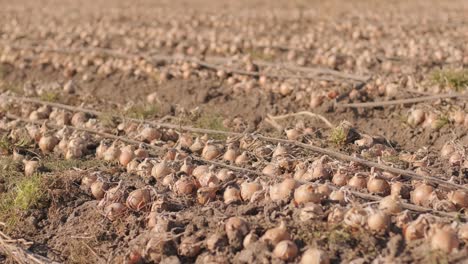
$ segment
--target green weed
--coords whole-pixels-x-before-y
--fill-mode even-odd
[[[135,104],[125,111],[125,114],[127,117],[141,119],[145,119],[149,118],[154,117],[159,113],[159,109],[156,105],[152,104]]]
[[[60,95],[58,93],[54,92],[46,92],[42,94],[41,93],[40,98],[41,100],[51,102],[55,102],[59,101],[60,97]]]
[[[338,127],[333,128],[329,136],[329,140],[334,144],[338,146],[341,146],[345,144],[347,136],[344,130],[341,126],[336,126]]]
[[[456,70],[447,69],[443,70],[439,70],[435,71],[431,74],[431,77],[432,81],[438,84],[443,86],[447,86],[456,91],[461,91],[468,88],[468,70]]]

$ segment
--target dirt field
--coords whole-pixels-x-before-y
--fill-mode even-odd
[[[216,1],[212,0],[132,1],[112,0],[76,1],[19,1],[0,2],[0,262],[5,263],[438,263],[468,263],[468,15],[468,1],[304,1]]]

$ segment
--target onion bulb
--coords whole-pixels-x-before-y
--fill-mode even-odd
[[[423,184],[419,184],[411,193],[411,202],[415,204],[416,205],[425,205],[431,195],[434,190],[432,186],[428,185],[429,184],[421,183]]]
[[[147,188],[143,188],[135,190],[129,194],[127,198],[126,205],[131,209],[138,211],[146,207],[151,201],[151,191]]]
[[[262,190],[262,185],[256,182],[250,182],[246,181],[242,183],[240,187],[241,187],[240,192],[241,192],[241,196],[244,201],[249,201],[255,192]]]
[[[294,195],[294,201],[296,205],[304,204],[309,202],[316,203],[320,203],[322,195],[318,193],[317,194],[313,185],[309,183],[310,184],[305,184],[300,186],[295,190]]]
[[[121,152],[119,158],[119,163],[123,166],[127,166],[127,165],[134,157],[134,152],[132,146],[129,145],[122,148],[121,147]]]
[[[348,186],[355,187],[353,188],[359,189],[363,189],[367,187],[367,182],[365,177],[357,175],[354,175],[348,182]]]
[[[227,204],[235,203],[241,201],[241,192],[237,188],[230,186],[228,186],[224,192],[223,196],[224,198],[224,202]]]
[[[104,211],[107,218],[112,221],[116,220],[118,217],[122,216],[125,211],[126,207],[122,204],[120,203],[113,203],[105,207]]]
[[[340,171],[342,170],[338,170],[333,176],[332,181],[332,183],[339,187],[344,186],[346,185],[349,179],[349,177],[345,174]]]
[[[377,213],[370,214],[367,219],[367,223],[368,227],[370,230],[375,232],[382,233],[389,229],[390,223],[390,219],[388,215],[386,213],[382,212],[375,212]]]
[[[279,226],[268,230],[265,233],[260,239],[262,241],[266,242],[275,246],[281,241],[286,240],[290,240],[291,238],[289,233],[287,230],[285,222],[281,222]]]
[[[33,160],[23,160],[24,168],[24,172],[26,176],[31,176],[36,173],[39,167],[39,161]]]
[[[377,194],[386,195],[390,193],[390,186],[387,182],[386,180],[372,176],[371,176],[367,183],[367,188],[369,191],[369,192]]]
[[[206,159],[207,160],[213,160],[219,156],[220,155],[220,151],[217,146],[216,146],[212,144],[208,144],[203,148],[202,153],[202,158]]]
[[[409,125],[413,126],[414,127],[424,122],[425,118],[425,113],[423,110],[419,109],[414,109],[410,114],[407,121]]]
[[[300,264],[330,264],[330,260],[326,252],[320,249],[314,248],[310,248],[303,253]]]
[[[104,197],[105,193],[105,192],[109,187],[109,185],[101,180],[97,180],[91,184],[90,189],[91,187],[91,192],[96,199],[101,199]]]
[[[397,214],[401,212],[402,211],[402,207],[401,203],[398,198],[398,197],[390,195],[380,200],[378,209],[384,212],[390,214]]]
[[[248,222],[242,218],[238,217],[230,217],[225,223],[225,229],[229,242],[230,245],[233,246],[237,248],[241,246],[243,242],[244,237],[248,234],[250,230]]]
[[[184,176],[185,177],[181,177],[174,185],[175,192],[180,195],[188,195],[193,193],[196,189],[197,188],[195,182],[192,178]]]
[[[289,240],[283,240],[276,245],[273,251],[273,254],[278,258],[285,261],[290,261],[295,258],[298,254],[299,251],[297,245],[293,242]]]
[[[468,208],[468,194],[466,191],[460,190],[456,190],[448,193],[447,197],[449,201],[450,201],[459,208]]]
[[[441,250],[447,253],[450,253],[457,249],[458,249],[460,243],[457,237],[457,234],[451,230],[447,229],[443,229],[437,228],[431,237],[431,246],[433,250]]]
[[[294,179],[286,179],[282,182],[274,185],[270,187],[270,192],[269,190],[270,198],[274,201],[285,200],[289,198],[298,184]]]

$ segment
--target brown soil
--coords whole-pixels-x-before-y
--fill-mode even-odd
[[[323,221],[301,222],[298,217],[298,208],[291,203],[265,201],[247,204],[224,204],[221,198],[206,205],[198,205],[192,197],[177,197],[169,188],[161,187],[153,181],[141,178],[112,163],[103,162],[97,165],[51,171],[47,175],[47,203],[41,207],[22,212],[18,224],[7,232],[10,236],[35,242],[27,249],[56,261],[67,263],[141,263],[131,259],[143,251],[151,251],[154,263],[254,263],[285,263],[271,255],[272,247],[263,242],[256,242],[244,248],[226,244],[215,252],[208,251],[203,241],[215,232],[225,237],[224,221],[232,216],[241,216],[247,220],[252,231],[260,237],[267,229],[277,226],[280,221],[285,221],[292,235],[292,239],[302,251],[313,244],[327,251],[332,263],[460,263],[466,260],[466,244],[462,243],[460,252],[448,255],[432,251],[427,243],[421,240],[410,242],[404,240],[399,229],[394,227],[385,234],[376,235],[365,229],[352,229],[342,224],[333,225]],[[106,76],[94,75],[91,80],[83,81],[83,74],[98,71],[91,66],[87,71],[73,76],[78,85],[76,95],[61,94],[58,101],[65,104],[81,105],[104,112],[124,114],[124,106],[131,103],[144,105],[148,94],[156,91],[159,100],[157,118],[171,117],[175,120],[184,114],[198,108],[201,113],[215,114],[230,119],[241,117],[246,124],[241,132],[257,132],[268,135],[283,135],[265,121],[266,117],[309,110],[322,115],[335,125],[347,120],[361,133],[384,139],[398,151],[414,152],[426,146],[433,165],[432,171],[438,175],[463,177],[437,156],[441,148],[447,141],[456,140],[465,148],[468,144],[468,130],[462,126],[447,125],[438,130],[409,126],[406,121],[411,105],[363,109],[335,109],[332,100],[310,110],[309,99],[297,99],[295,94],[288,95],[266,92],[257,86],[250,91],[239,90],[212,74],[204,78],[195,77],[160,80],[159,75],[137,76],[116,72]],[[119,200],[124,201],[129,192],[149,184],[155,186],[166,207],[161,214],[164,229],[160,233],[146,229],[148,211],[128,211],[115,221],[109,221],[105,216],[99,203],[81,183],[82,176],[97,172],[110,181],[116,183],[122,180],[127,191]],[[21,9],[19,3],[4,3],[6,9],[18,15],[18,23],[33,24],[38,21],[54,19],[66,21],[67,27],[82,23],[78,16],[59,17],[76,11],[86,21],[97,21],[109,6],[113,6],[121,16],[112,16],[116,24],[133,24],[143,26],[151,23],[151,10],[156,4],[150,0],[135,4],[124,1],[106,1],[89,1],[93,6],[78,10],[75,1],[47,1],[46,7],[37,12],[32,9]],[[298,11],[298,6],[322,8],[335,22],[351,3],[288,1],[280,3],[266,1],[224,1],[201,0],[197,1],[159,1],[158,6],[171,14],[170,21],[188,3],[194,15],[211,14],[216,10],[231,11],[238,14],[248,14],[257,7],[286,12]],[[63,85],[70,77],[50,66],[21,68],[4,62],[0,68],[3,87],[12,90],[20,90],[27,82],[40,85],[57,82]],[[422,8],[419,20],[431,19],[431,14],[448,11],[459,16],[466,7],[457,10],[457,6],[438,3],[442,9],[422,2],[408,3],[396,1],[400,4],[384,3],[392,8],[404,10],[405,17]],[[301,120],[308,126],[316,129],[314,138],[320,145],[351,154],[357,148],[336,146],[328,141],[329,132],[324,124],[314,119],[300,117],[279,122],[285,127],[292,127]],[[386,8],[369,1],[356,1],[356,6],[370,8],[378,12],[374,18],[366,12],[365,19],[375,19],[389,27],[398,22],[398,16],[381,20],[377,18]],[[185,238],[195,238],[201,252],[192,256],[182,256],[178,247]],[[352,89],[354,85],[346,82],[337,82],[330,85],[341,94]],[[437,65],[420,69],[412,64],[409,71],[425,76]],[[247,18],[249,26],[256,21],[268,20],[263,16]],[[433,26],[440,30],[437,23],[427,23],[422,26],[422,37],[427,27]],[[375,75],[384,74],[379,64],[371,69]],[[279,25],[288,25],[288,18],[278,15]],[[404,89],[396,98],[407,98],[412,94]],[[141,14],[141,19],[125,14],[127,8],[131,8],[131,14]],[[110,46],[119,46],[123,39],[116,37]],[[466,102],[455,102],[457,108],[466,109]],[[290,30],[300,30],[312,22],[307,20],[299,27]],[[360,8],[353,7],[358,25]],[[329,209],[334,203],[325,200],[322,205]],[[14,260],[1,256],[0,260],[10,264]],[[400,72],[389,76],[397,79],[405,74]],[[339,103],[360,101],[346,98]],[[40,37],[32,35],[23,38],[33,40]],[[444,35],[435,29],[433,33],[439,37]],[[370,100],[384,100],[384,97],[377,97]],[[418,21],[406,21],[410,26]],[[430,103],[418,105],[430,108]],[[462,21],[466,30],[466,16]],[[57,14],[52,10],[58,5]],[[181,118],[180,123],[190,122]],[[223,197],[220,190],[216,197]],[[36,7],[28,2],[25,6]],[[84,160],[94,159],[89,155]],[[351,15],[345,17],[352,22]],[[372,96],[363,93],[362,97]],[[300,258],[292,261],[298,263]]]

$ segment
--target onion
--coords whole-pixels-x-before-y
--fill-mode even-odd
[[[25,157],[24,155],[19,153],[17,150],[13,150],[13,152],[12,157],[14,161],[22,161],[26,158]]]
[[[68,141],[69,141],[68,137],[63,137],[60,141],[57,147],[58,147],[58,150],[64,154],[67,152],[68,146]]]
[[[307,171],[306,166],[303,162],[298,162],[300,163],[297,163],[294,169],[294,179],[299,180],[301,180],[303,176],[306,172]]]
[[[368,188],[369,192],[383,195],[388,195],[390,192],[390,186],[387,182],[386,180],[378,178],[371,176],[367,183],[367,190]]]
[[[458,208],[468,208],[468,193],[462,190],[456,190],[448,193],[447,197],[449,201],[450,201]]]
[[[315,189],[313,185],[309,183],[310,184],[305,184],[300,186],[295,190],[294,195],[294,201],[296,205],[304,204],[309,202],[316,203],[320,203],[322,195],[315,192]]]
[[[425,220],[424,215],[420,215],[416,220],[410,223],[405,227],[404,226],[403,232],[404,236],[407,241],[410,241],[418,239],[423,238],[427,228],[428,228],[428,223],[426,219]]]
[[[135,172],[137,169],[139,165],[139,163],[137,159],[134,159],[128,163],[126,167],[126,169],[128,173]]]
[[[344,219],[344,223],[348,226],[354,228],[360,228],[364,226],[367,222],[367,214],[365,210],[359,207],[353,207],[345,213]]]
[[[295,258],[298,254],[299,251],[297,245],[293,242],[289,240],[285,240],[280,242],[274,247],[273,254],[278,258],[285,261],[290,261]]]
[[[367,220],[367,224],[370,230],[375,232],[382,233],[388,230],[390,225],[390,219],[388,215],[382,212],[378,212],[372,214],[368,216]]]
[[[245,151],[235,159],[235,164],[238,165],[243,165],[247,163],[248,163],[249,159],[246,151]]]
[[[199,177],[198,180],[199,185],[203,187],[211,186],[215,186],[219,184],[219,180],[211,171]]]
[[[311,108],[316,108],[323,104],[324,100],[324,96],[316,94],[311,94],[310,100],[310,104],[309,104]]]
[[[414,109],[410,114],[408,118],[408,124],[414,127],[424,122],[425,118],[425,113],[423,110],[419,109]]]
[[[348,186],[355,187],[353,188],[359,189],[363,189],[367,187],[367,182],[365,177],[357,175],[354,175],[348,182]]]
[[[235,203],[241,201],[241,194],[240,190],[234,187],[230,186],[228,186],[224,192],[223,196],[224,198],[224,202],[227,204]]]
[[[345,193],[341,190],[335,190],[331,192],[329,196],[329,199],[333,201],[336,201],[342,204],[345,202]]]
[[[250,245],[256,242],[259,238],[257,234],[253,232],[251,232],[246,236],[245,237],[243,241],[243,245],[245,249],[246,248]]]
[[[45,135],[40,138],[38,145],[42,152],[46,154],[52,152],[55,147],[59,142],[59,140],[54,136],[49,135]]]
[[[142,131],[140,132],[139,137],[143,140],[149,142],[153,141],[154,140],[160,139],[162,135],[160,131],[155,128],[154,128],[147,126],[148,127],[144,127]]]
[[[192,172],[192,175],[197,179],[210,172],[210,170],[208,166],[206,165],[201,165],[196,167],[195,167]]]
[[[282,221],[278,227],[272,228],[266,231],[264,235],[259,239],[262,241],[271,244],[275,246],[281,241],[286,240],[290,240],[291,238],[289,233],[287,230],[285,222]]]
[[[128,145],[130,146],[126,146],[122,148],[121,147],[121,152],[119,158],[119,162],[122,166],[126,166],[132,159],[133,161],[134,156],[134,152],[132,146]]]
[[[124,214],[126,208],[123,204],[119,203],[113,203],[107,206],[106,207],[104,211],[107,218],[112,221],[116,220],[116,219]]]
[[[193,179],[189,177],[183,176],[174,184],[174,189],[177,194],[182,195],[189,195],[195,192],[196,188],[197,188]]]
[[[300,264],[330,264],[330,260],[326,252],[322,250],[315,248],[310,248],[303,253]]]
[[[82,149],[78,147],[74,146],[72,147],[68,147],[67,152],[65,154],[65,159],[69,160],[72,159],[77,159],[82,157],[83,153]]]
[[[345,174],[340,171],[342,170],[338,170],[333,176],[332,180],[333,184],[334,184],[340,187],[346,185],[349,179],[349,177]]]
[[[198,136],[190,147],[190,150],[194,153],[199,153],[197,154],[201,153],[204,148],[204,144]]]
[[[401,203],[397,197],[397,196],[390,195],[390,196],[385,197],[379,201],[379,208],[382,212],[390,214],[397,214],[401,212],[402,211],[402,207]]]
[[[289,140],[294,140],[294,141],[299,139],[301,136],[301,134],[299,130],[295,128],[293,128],[291,129],[285,130],[286,135]]]
[[[294,190],[298,184],[294,179],[286,179],[282,182],[274,185],[270,187],[270,192],[269,190],[270,198],[274,201],[284,200],[289,199],[289,198]]]
[[[76,127],[80,127],[84,125],[83,124],[87,122],[88,118],[86,113],[82,112],[78,112],[74,114],[71,120],[72,125]]]
[[[151,201],[151,191],[147,188],[143,188],[135,190],[128,195],[126,202],[127,207],[134,210],[139,211],[147,206]]]
[[[338,206],[334,206],[330,211],[327,217],[327,220],[329,224],[337,224],[341,223],[344,219],[345,213],[346,213],[346,209],[342,207]]]
[[[149,157],[149,155],[148,150],[145,149],[141,147],[140,147],[134,151],[134,154],[136,158],[141,159],[145,159]]]
[[[139,175],[141,177],[146,178],[150,176],[152,171],[153,165],[149,159],[145,159],[144,161],[138,164],[137,169],[137,175]]]
[[[164,186],[169,187],[176,183],[176,178],[174,174],[175,173],[170,173],[172,174],[167,175],[162,179],[161,184]]]
[[[468,224],[464,223],[466,224],[461,224],[460,228],[459,226],[458,237],[465,242],[465,244],[468,243]]]
[[[249,232],[249,223],[242,218],[238,217],[231,217],[226,221],[225,225],[225,229],[229,242],[230,245],[234,247],[238,248],[242,245],[244,238]]]
[[[161,179],[171,173],[172,171],[168,164],[166,160],[163,160],[159,163],[158,163],[152,167],[151,172],[151,176],[158,180]]]
[[[214,200],[216,196],[216,192],[218,189],[218,187],[202,187],[197,190],[197,202],[203,205],[209,202]]]
[[[410,190],[408,186],[401,182],[393,182],[391,185],[391,195],[395,197],[401,196],[402,198],[407,199],[410,197]]]
[[[222,168],[224,169],[219,170],[216,176],[221,182],[227,182],[236,178],[234,172],[227,170],[229,169]]]
[[[123,196],[124,192],[121,188],[120,184],[106,191],[105,197],[106,201],[112,201],[116,202],[117,201]]]
[[[85,175],[82,180],[82,184],[87,187],[90,187],[98,178],[99,177],[95,174],[88,174],[90,175]]]
[[[288,151],[286,147],[284,147],[280,142],[275,149],[272,154],[272,158],[275,158],[281,156],[288,155]]]
[[[425,205],[431,195],[434,190],[433,187],[424,183],[423,184],[419,184],[411,193],[411,202],[415,204],[416,205]]]
[[[256,182],[248,182],[246,181],[241,184],[241,186],[240,193],[243,200],[245,201],[249,201],[255,192],[262,190],[262,185]]]
[[[206,159],[207,160],[213,160],[217,158],[220,154],[220,152],[218,148],[214,145],[212,144],[208,144],[203,148],[202,153],[202,158]]]
[[[293,86],[286,82],[283,82],[279,87],[279,93],[284,96],[286,96],[292,93],[294,89]]]
[[[332,190],[329,185],[330,184],[325,183],[324,184],[320,184],[317,186],[316,187],[316,192],[322,196],[323,197],[327,197],[331,194]]]
[[[120,149],[115,146],[115,144],[113,144],[104,152],[103,159],[107,161],[113,161],[118,159],[120,155]]]
[[[273,164],[270,163],[263,168],[262,173],[268,176],[272,176],[270,177],[277,176],[279,173],[279,168]]]
[[[166,153],[164,157],[163,158],[164,161],[172,161],[176,159],[177,154],[178,154],[176,149],[172,148],[170,148]]]
[[[99,145],[96,149],[96,157],[98,158],[102,158],[104,157],[104,153],[107,151],[108,147],[105,143],[105,141],[101,141]]]
[[[232,147],[228,147],[228,148],[224,155],[223,154],[223,159],[230,162],[234,162],[235,161],[237,157],[237,153],[236,149],[235,149]]]
[[[324,214],[323,210],[321,206],[321,205],[313,203],[306,203],[299,213],[299,218],[300,220],[305,222],[306,221],[323,218]]]
[[[25,177],[26,176],[31,176],[36,173],[39,167],[39,161],[33,160],[23,160],[24,168]]]
[[[431,246],[433,250],[441,250],[447,253],[450,253],[457,249],[458,249],[460,243],[457,237],[456,233],[451,230],[445,229],[441,229],[437,228],[431,238]]]
[[[148,94],[146,98],[147,102],[151,104],[157,103],[159,101],[157,92],[153,92],[153,93]]]
[[[100,180],[96,180],[95,182],[91,184],[90,189],[91,187],[91,192],[96,199],[101,199],[105,196],[105,192],[108,188],[109,187],[108,183],[104,182]]]

